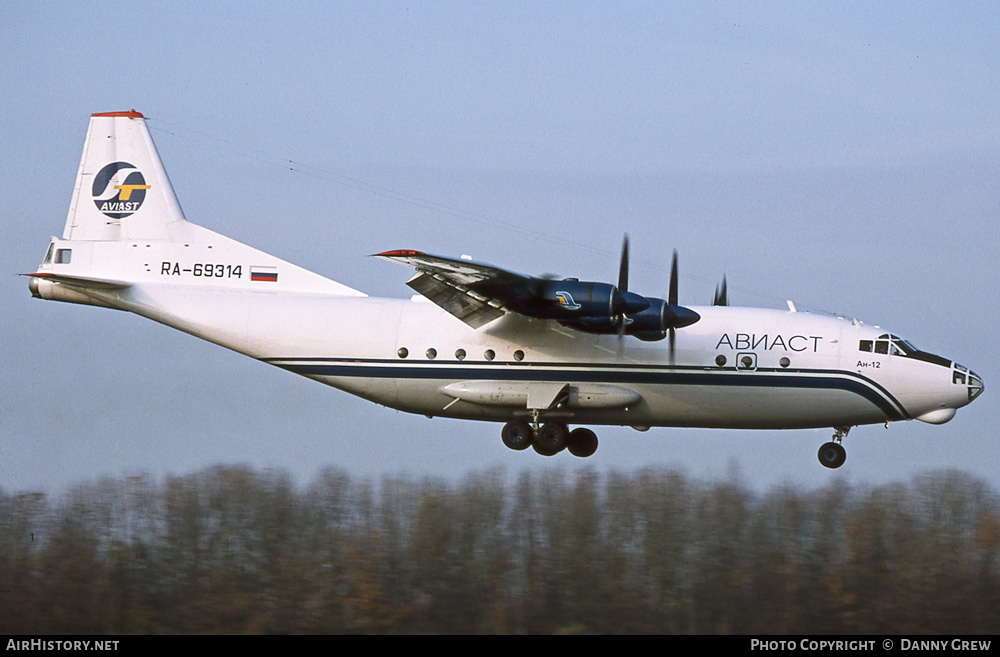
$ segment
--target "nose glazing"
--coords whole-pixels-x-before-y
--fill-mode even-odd
[[[953,378],[952,383],[960,385],[965,385],[967,388],[967,403],[971,402],[979,396],[984,390],[984,386],[982,378],[972,371],[957,363],[953,363]]]
[[[970,403],[972,401],[984,391],[984,385],[981,377],[980,377],[970,370],[968,380],[968,399]]]

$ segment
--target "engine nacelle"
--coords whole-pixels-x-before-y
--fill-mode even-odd
[[[574,280],[539,280],[533,293],[509,303],[518,312],[535,318],[560,320],[574,326],[579,324],[582,330],[600,331],[617,325],[620,316],[640,312],[649,307],[650,301],[641,295],[621,290],[608,283],[582,282]]]

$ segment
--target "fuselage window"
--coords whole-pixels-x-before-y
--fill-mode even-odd
[[[72,249],[57,249],[55,256],[55,263],[60,264],[69,264],[71,261]]]

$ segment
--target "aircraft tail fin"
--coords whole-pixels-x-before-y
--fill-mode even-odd
[[[187,223],[148,130],[142,113],[131,111],[92,114],[62,239],[80,241],[119,241],[130,240],[167,241],[182,239]]]
[[[165,286],[185,286],[199,289],[310,293],[363,297],[363,293],[186,220],[148,130],[142,113],[131,111],[92,114],[62,239],[52,238],[45,257],[28,284],[34,297],[136,310],[128,299],[134,287]]]

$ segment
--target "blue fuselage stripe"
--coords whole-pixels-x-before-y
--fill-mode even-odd
[[[838,389],[861,396],[879,408],[889,420],[910,419],[902,405],[882,386],[868,378],[852,372],[837,370],[793,370],[720,371],[695,368],[665,368],[657,366],[606,366],[585,364],[554,367],[538,364],[529,365],[505,363],[485,365],[477,363],[428,365],[423,363],[403,364],[398,361],[273,358],[264,361],[304,376],[352,377],[363,378],[445,380],[486,379],[508,381],[559,381],[596,383],[808,389]]]

